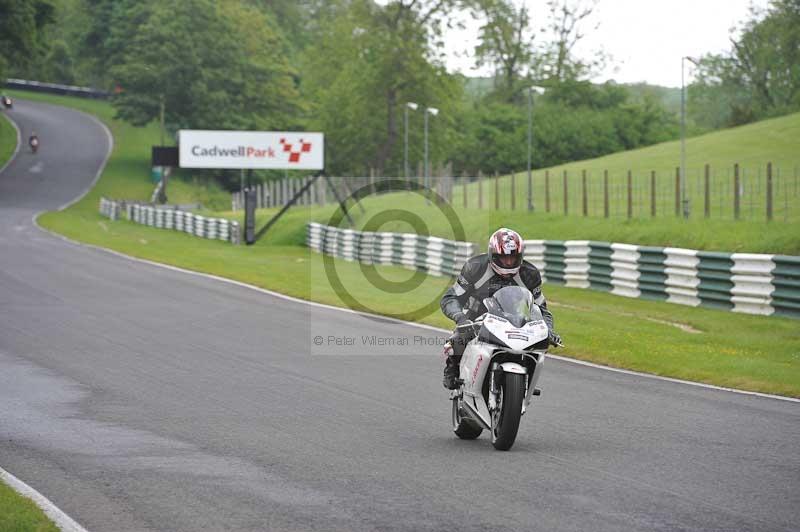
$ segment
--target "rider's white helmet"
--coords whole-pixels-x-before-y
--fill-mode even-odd
[[[500,275],[514,275],[518,273],[523,260],[524,250],[524,242],[521,237],[517,232],[507,228],[500,228],[492,234],[489,240],[488,251],[491,266],[496,273]]]

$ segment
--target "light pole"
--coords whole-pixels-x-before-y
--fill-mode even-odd
[[[682,56],[681,61],[681,150],[680,173],[680,190],[682,210],[682,214],[684,218],[689,218],[689,210],[688,199],[686,196],[686,158],[685,139],[686,135],[685,128],[685,66],[685,61],[688,60],[697,66],[697,61],[693,58],[689,56]]]
[[[527,159],[528,196],[527,200],[528,206],[528,211],[534,211],[533,196],[533,188],[531,167],[532,163],[532,120],[533,98],[533,91],[540,95],[544,93],[545,89],[540,86],[534,85],[529,87],[528,94],[528,136]]]
[[[405,126],[404,137],[404,176],[408,181],[409,177],[408,154],[408,124],[409,120],[408,111],[410,109],[416,111],[418,108],[418,104],[413,102],[407,102],[404,109],[404,122]]]
[[[428,157],[429,153],[428,148],[428,115],[430,114],[434,116],[438,114],[439,110],[436,108],[426,107],[425,111],[424,122],[424,174],[425,187],[429,189],[429,174],[430,176]]]

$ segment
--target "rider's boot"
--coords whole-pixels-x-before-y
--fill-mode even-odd
[[[453,355],[453,350],[449,341],[445,346],[445,356],[446,354],[445,365],[443,375],[443,385],[446,389],[453,390],[458,388],[459,368],[460,357]]]

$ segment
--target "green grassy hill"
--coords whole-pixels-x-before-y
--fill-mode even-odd
[[[765,220],[766,167],[771,161],[773,169],[774,220],[787,222],[800,220],[800,112],[790,115],[686,139],[687,164],[686,189],[693,217],[702,218],[704,203],[704,165],[710,165],[710,218],[733,219],[733,169],[735,162],[740,166],[741,217],[745,219]],[[579,215],[582,211],[582,171],[587,173],[588,212],[590,216],[603,216],[603,173],[609,173],[610,217],[625,217],[627,213],[627,172],[632,173],[634,217],[650,217],[651,175],[655,171],[657,216],[675,216],[675,169],[680,165],[680,141],[672,141],[643,148],[533,171],[533,186],[534,205],[540,211],[545,210],[548,183],[550,212],[564,213],[564,172],[567,173],[568,213]],[[501,210],[511,208],[511,176],[500,178],[496,185],[492,179],[484,179],[482,187],[483,208],[494,209],[497,196]],[[524,209],[527,204],[527,176],[524,171],[515,175],[516,209]],[[480,194],[475,180],[467,186],[467,202],[470,207],[478,207]],[[455,202],[462,203],[463,189],[458,185],[454,191]]]

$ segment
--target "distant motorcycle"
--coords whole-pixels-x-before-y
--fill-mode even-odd
[[[461,326],[479,328],[477,335],[466,347],[460,363],[459,388],[451,392],[453,432],[461,439],[476,439],[484,429],[490,430],[493,446],[499,450],[509,450],[516,439],[521,418],[533,397],[542,393],[536,387],[549,344],[549,329],[538,306],[534,304],[531,292],[524,287],[510,286],[498,290],[493,296],[482,300],[487,312],[472,322]]]
[[[39,140],[37,136],[36,135],[32,135],[29,140],[29,143],[32,153],[36,154],[38,150],[39,144]]]
[[[11,109],[13,107],[13,103],[10,97],[3,95],[1,99],[2,101],[3,106],[7,109]]]

